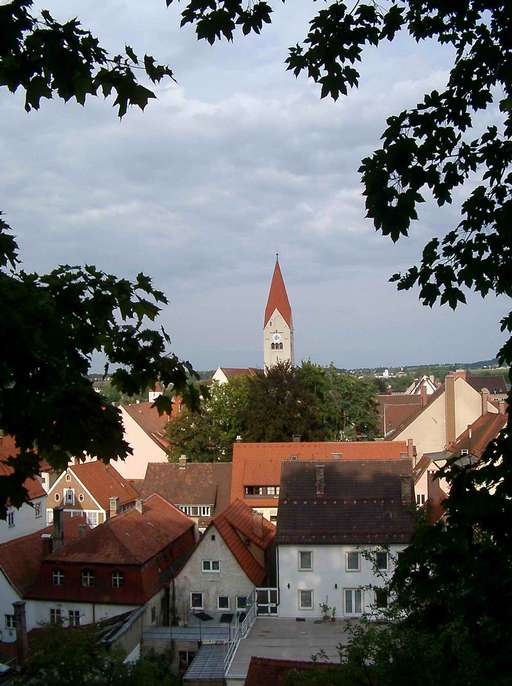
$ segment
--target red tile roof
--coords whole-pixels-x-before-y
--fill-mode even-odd
[[[105,511],[109,512],[109,498],[116,495],[119,499],[118,504],[121,506],[133,502],[139,497],[138,493],[128,481],[121,476],[114,467],[99,460],[93,460],[93,461],[72,465],[67,468],[75,474],[75,475]]]
[[[34,582],[38,574],[45,552],[43,546],[42,534],[52,534],[53,527],[51,526],[25,536],[14,539],[0,545],[0,567],[19,594],[23,595]],[[79,527],[85,525],[85,520],[81,517],[71,517],[64,513],[64,542],[71,542],[79,538]]]
[[[265,327],[276,308],[278,310],[290,328],[292,328],[292,313],[279,263],[277,260],[275,266],[265,311],[264,322]]]
[[[169,441],[166,439],[165,432],[166,427],[170,419],[169,415],[165,414],[160,415],[153,403],[148,401],[146,402],[122,405],[122,409],[137,423],[158,446],[165,450],[169,445]]]
[[[244,376],[254,376],[261,370],[257,368],[235,368],[219,367],[228,379],[230,378]]]
[[[171,540],[179,537],[194,526],[194,522],[174,506],[159,495],[155,494],[143,501],[143,513],[133,508],[110,519],[96,527],[85,538],[69,543],[47,557],[48,560],[57,561],[122,564],[142,564],[151,558],[168,545]]]
[[[0,436],[0,476],[9,476],[14,472],[13,468],[6,463],[7,459],[16,456],[18,451],[14,437],[10,436]],[[44,497],[46,493],[42,486],[41,482],[36,478],[29,478],[24,481],[23,485],[27,491],[29,500]]]
[[[341,456],[341,461],[358,459],[373,460],[382,460],[399,459],[401,455],[407,454],[407,441],[362,441],[358,442],[313,442],[235,443],[233,447],[233,461],[231,487],[231,502],[240,497],[245,503],[255,506],[277,507],[277,498],[245,496],[245,486],[275,486],[280,484],[282,462],[294,459],[301,461],[338,459],[335,456]]]
[[[507,414],[488,413],[481,416],[462,433],[450,448],[450,452],[455,455],[460,455],[462,450],[467,449],[472,456],[481,457],[485,449],[490,441],[496,438],[501,431],[507,424],[508,418]]]
[[[250,663],[249,668],[245,682],[245,686],[285,686],[289,673],[295,670],[299,672],[310,671],[324,671],[326,670],[339,671],[341,668],[339,664],[333,664],[322,662],[300,661],[284,659],[278,659],[252,656]],[[332,683],[338,683],[333,678]]]
[[[407,543],[411,538],[414,528],[412,464],[410,459],[381,461],[367,461],[287,462],[283,464],[276,543],[281,544],[301,543],[310,544],[374,544]],[[323,495],[317,493],[317,469],[323,465]],[[402,503],[403,479],[407,481],[408,502]]]
[[[275,534],[275,528],[273,524],[239,500],[235,500],[224,512],[213,519],[210,525],[215,527],[249,579],[257,586],[262,584],[266,575],[265,567],[261,564],[251,552],[247,543],[248,540],[264,552],[274,540]]]

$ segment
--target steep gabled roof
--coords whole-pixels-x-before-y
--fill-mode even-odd
[[[10,476],[14,471],[12,467],[6,463],[7,459],[16,456],[18,451],[14,437],[6,435],[8,436],[0,436],[0,476]],[[46,493],[40,481],[36,478],[29,478],[24,481],[23,485],[27,491],[29,500],[44,497]]]
[[[441,384],[434,393],[427,395],[425,406],[420,405],[415,407],[414,412],[410,413],[392,432],[392,433],[386,436],[387,439],[392,440],[402,433],[406,427],[410,425],[418,417],[436,400],[444,393],[445,389],[444,384]]]
[[[264,322],[264,328],[276,309],[280,312],[280,313],[290,328],[293,328],[291,307],[288,298],[286,289],[278,260],[276,261],[265,311]]]
[[[43,559],[45,555],[42,536],[44,534],[51,535],[54,527],[50,526],[46,528],[25,536],[14,539],[0,545],[0,567],[11,583],[21,596],[32,586],[37,576]],[[71,518],[68,514],[64,512],[64,539],[66,543],[78,539],[80,526],[87,526],[84,519],[80,517]]]
[[[46,558],[55,561],[121,564],[143,564],[165,548],[172,541],[194,526],[194,522],[174,506],[159,495],[155,494],[144,500],[142,513],[133,508],[110,519],[96,527],[86,536],[79,540],[67,544]]]
[[[507,386],[505,378],[503,375],[474,376],[474,375],[467,374],[466,380],[475,390],[480,391],[485,388],[492,394],[507,394]]]
[[[246,376],[255,376],[258,372],[263,371],[257,368],[234,368],[220,367],[219,369],[223,372],[228,379],[237,377]]]
[[[229,505],[232,463],[203,463],[187,462],[185,466],[174,463],[149,463],[146,470],[145,478],[139,489],[143,497],[147,497],[154,493],[158,493],[171,503],[185,505],[214,505],[216,513],[219,513]]]
[[[462,433],[450,448],[451,455],[460,455],[462,450],[468,450],[469,454],[480,458],[486,447],[490,441],[496,438],[501,431],[507,425],[508,415],[499,413],[499,414],[488,412],[481,416]]]
[[[288,462],[283,464],[276,543],[281,544],[375,544],[408,543],[414,529],[412,467],[411,459],[384,461],[365,461]],[[317,495],[317,469],[323,467],[323,495]],[[402,503],[402,482],[405,478],[409,503]]]
[[[109,510],[109,498],[116,495],[119,499],[118,504],[122,506],[135,501],[139,496],[137,492],[128,481],[123,478],[115,468],[98,460],[75,464],[68,467],[76,476],[103,509],[108,512]]]
[[[222,513],[214,518],[210,525],[215,527],[249,579],[257,586],[262,584],[266,575],[265,568],[250,551],[249,542],[258,547],[264,552],[274,540],[275,534],[275,528],[273,524],[254,511],[240,500],[236,500]]]
[[[156,444],[164,450],[170,445],[165,435],[165,429],[170,419],[169,415],[164,413],[160,415],[153,402],[145,402],[121,405],[122,409],[135,421]]]

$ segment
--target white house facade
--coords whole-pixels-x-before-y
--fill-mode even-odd
[[[404,549],[405,545],[392,545],[386,548],[363,545],[301,545],[279,545],[277,553],[279,576],[280,601],[278,613],[280,617],[316,618],[325,613],[338,618],[348,618],[358,617],[364,614],[378,614],[379,610],[387,605],[386,595],[380,590],[392,574],[395,561],[400,550]]]

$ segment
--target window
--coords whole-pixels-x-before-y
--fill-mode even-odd
[[[360,559],[359,552],[352,551],[346,553],[346,571],[360,571]]]
[[[211,572],[217,573],[220,572],[220,561],[218,560],[203,560],[202,563],[202,571],[210,573]]]
[[[69,610],[68,613],[68,622],[69,626],[74,627],[80,626],[80,611],[78,610]]]
[[[197,506],[191,506],[191,513],[190,511],[191,516],[199,516],[200,510],[201,509]]]
[[[201,506],[201,515],[204,516],[210,516],[211,512],[211,506]]]
[[[275,495],[275,487],[273,486],[268,486],[267,489],[267,494],[270,495]]]
[[[50,609],[50,624],[54,625],[63,623],[62,622],[61,611],[61,609],[52,609],[54,608]]]
[[[94,570],[86,568],[82,570],[81,575],[81,583],[83,587],[93,587],[95,584],[95,574]]]
[[[38,502],[34,504],[34,512],[35,518],[41,518],[42,514],[41,502]]]
[[[75,503],[75,496],[74,489],[64,489],[64,501],[66,505],[74,505]]]
[[[305,609],[303,610],[313,609],[313,590],[299,590],[299,609]]]
[[[59,502],[60,500],[60,495],[57,491],[54,495],[54,498],[56,502]]]
[[[218,595],[220,596],[217,596],[217,608],[220,610],[229,610],[230,606],[229,596],[222,595]]]
[[[211,536],[211,541],[215,541],[216,540],[216,536],[217,535],[213,534]]]
[[[191,592],[190,597],[190,605],[191,609],[203,609],[203,594],[200,592]]]
[[[52,584],[58,586],[63,585],[64,581],[64,574],[62,569],[53,569],[52,572]]]
[[[80,493],[78,497],[79,502],[83,502],[84,500],[84,494],[82,493]]]
[[[238,610],[245,610],[247,607],[247,597],[245,596],[237,596],[236,599],[236,606]]]
[[[151,623],[154,624],[156,623],[157,615],[157,611],[156,606],[153,605],[151,608]]]
[[[14,511],[9,511],[7,514],[7,522],[9,527],[12,528],[15,526],[15,516]]]
[[[118,571],[114,571],[112,574],[112,587],[115,588],[120,588],[124,583],[124,576],[122,572]]]
[[[98,524],[98,512],[96,511],[89,511],[91,512],[86,512],[86,520],[87,524],[91,527],[96,527]]]
[[[345,615],[362,615],[362,589],[344,589],[345,611]]]
[[[46,511],[46,519],[47,525],[48,525],[52,524],[53,520],[53,509],[49,508]]]
[[[387,570],[388,568],[388,553],[384,551],[378,551],[376,554],[376,565],[378,570]]]
[[[313,566],[312,565],[312,551],[299,551],[298,556],[298,563],[300,571],[312,571]]]
[[[416,495],[416,504],[419,506],[425,504],[426,498],[425,499],[425,494],[421,494],[419,493],[417,494]]]
[[[65,477],[65,480],[68,482],[72,481],[71,480],[71,476],[68,472]]]
[[[5,628],[8,629],[15,629],[15,618],[13,614],[5,614]]]
[[[388,593],[386,589],[382,589],[378,588],[380,589],[375,589],[375,604],[377,609],[383,609],[387,608],[388,604]]]

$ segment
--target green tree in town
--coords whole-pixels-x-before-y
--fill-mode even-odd
[[[167,425],[166,434],[171,444],[169,451],[169,458],[174,461],[184,454],[192,461],[230,461],[232,457],[232,446],[236,439],[244,433],[244,429],[242,417],[248,401],[248,386],[244,377],[233,379],[224,384],[213,383],[207,397],[203,398],[199,412],[185,411]]]
[[[44,627],[31,642],[31,652],[28,659],[14,683],[26,686],[56,686],[60,684],[74,684],[78,686],[89,686],[93,684],[100,686],[176,686],[181,682],[170,670],[170,665],[166,656],[150,654],[131,664],[124,663],[125,656],[119,649],[107,647],[101,640],[101,630],[91,626],[77,629],[58,626]]]

